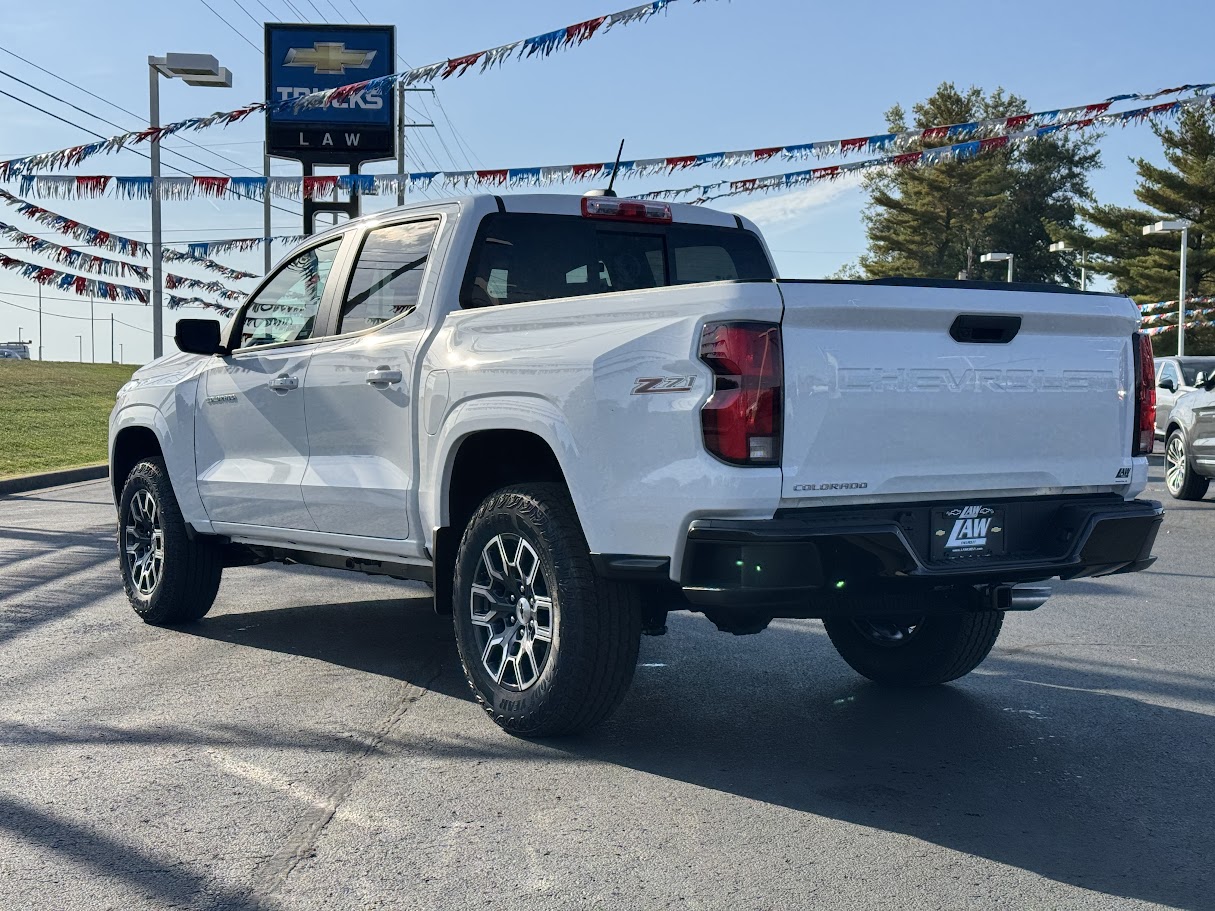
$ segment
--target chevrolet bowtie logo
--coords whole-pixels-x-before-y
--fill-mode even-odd
[[[365,69],[369,67],[376,53],[374,50],[347,50],[344,42],[315,42],[312,48],[292,48],[288,50],[285,61],[285,66],[312,67],[316,75],[344,75],[347,68],[356,69]]]

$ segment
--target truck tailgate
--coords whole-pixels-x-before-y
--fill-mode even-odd
[[[1138,312],[1127,299],[1115,296],[941,286],[935,287],[782,281],[784,378],[783,498],[822,501],[893,496],[924,501],[954,494],[1012,495],[1035,491],[1094,492],[1126,485],[1130,475],[1134,395],[1132,336],[1139,324]],[[982,316],[1020,317],[1012,340],[1000,340],[1016,323],[1005,319],[1003,330]]]

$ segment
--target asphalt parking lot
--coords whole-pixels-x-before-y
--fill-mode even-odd
[[[1043,610],[1009,617],[997,648],[980,670],[954,685],[921,692],[887,692],[855,676],[835,655],[818,622],[782,621],[759,636],[731,638],[692,614],[672,616],[668,637],[645,640],[633,691],[611,722],[582,739],[530,744],[504,735],[469,701],[447,620],[434,616],[423,587],[300,568],[228,570],[216,607],[201,623],[170,631],[139,623],[122,596],[112,542],[113,510],[104,481],[0,500],[0,908],[891,908],[1215,908],[1215,588],[1212,584],[1215,500],[1187,505],[1167,500],[1156,464],[1149,493],[1169,507],[1154,568],[1143,574],[1062,584]]]

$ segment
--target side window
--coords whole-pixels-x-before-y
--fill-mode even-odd
[[[1175,364],[1170,361],[1165,363],[1161,371],[1160,381],[1166,378],[1173,380],[1175,386],[1180,387],[1181,383],[1180,376]]]
[[[239,347],[244,348],[302,340],[311,338],[329,274],[343,239],[339,237],[301,253],[291,259],[245,308],[239,334]]]
[[[437,218],[379,228],[369,232],[359,253],[343,306],[338,329],[338,333],[348,333],[370,328],[413,310],[417,306],[421,281],[439,225]]]

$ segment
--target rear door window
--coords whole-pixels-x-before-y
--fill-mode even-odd
[[[410,312],[417,307],[421,283],[439,225],[438,219],[430,219],[386,226],[369,231],[359,252],[341,312],[338,329],[339,334],[361,331]]]
[[[775,277],[757,236],[742,229],[680,224],[658,225],[607,222],[579,217],[500,212],[486,218],[479,229],[461,295],[462,307],[481,307],[621,291],[640,290],[682,284],[730,280],[769,280]]]

